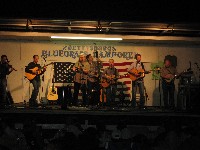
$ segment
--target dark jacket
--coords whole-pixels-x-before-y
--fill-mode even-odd
[[[32,74],[33,74],[32,70],[29,70],[34,68],[37,67],[40,69],[43,68],[39,65],[41,64],[37,64],[33,62],[30,62],[28,65],[27,67],[26,65],[25,72]],[[38,81],[40,81],[40,75],[41,75],[45,72],[43,71],[42,70],[41,74],[37,74],[35,78],[34,79]]]

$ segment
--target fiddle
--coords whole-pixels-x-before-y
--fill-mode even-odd
[[[16,69],[12,67],[13,66],[8,63],[11,62],[7,60],[7,62],[6,62],[9,68],[10,68],[15,71],[18,71]]]
[[[10,68],[15,71],[18,71],[16,69],[12,67],[13,66],[8,64],[9,68]]]

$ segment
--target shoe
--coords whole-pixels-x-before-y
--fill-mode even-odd
[[[139,106],[139,110],[146,110],[148,108],[145,106]]]
[[[9,109],[13,107],[12,105],[0,105],[0,109]]]
[[[0,109],[6,109],[5,106],[6,105],[0,105]]]
[[[37,102],[29,102],[29,107],[38,107],[39,106]]]

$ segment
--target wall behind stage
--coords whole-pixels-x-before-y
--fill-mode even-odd
[[[93,54],[94,50],[98,50],[100,59],[105,62],[107,62],[109,58],[113,58],[116,63],[121,63],[122,65],[116,68],[125,69],[129,67],[125,65],[123,67],[123,62],[130,62],[134,60],[135,53],[140,53],[142,56],[142,61],[145,62],[145,66],[146,70],[152,70],[152,65],[163,61],[164,57],[167,55],[175,55],[177,58],[177,68],[178,72],[182,71],[189,68],[189,61],[191,61],[193,69],[195,73],[195,76],[198,80],[198,74],[197,67],[193,64],[196,62],[200,65],[200,52],[199,47],[188,46],[172,44],[174,45],[172,46],[169,44],[160,45],[158,44],[145,44],[140,45],[110,42],[78,42],[41,42],[13,41],[0,41],[0,54],[6,54],[10,60],[10,64],[19,71],[11,73],[8,77],[8,89],[10,90],[15,103],[22,102],[29,99],[31,93],[32,87],[29,83],[27,79],[24,78],[24,71],[25,67],[28,63],[32,61],[32,56],[37,53],[40,57],[39,63],[42,65],[52,62],[76,62],[78,59],[78,55],[83,52],[88,54],[89,53]],[[149,106],[160,106],[159,80],[152,80],[152,73],[145,76],[145,85],[149,100],[148,98],[145,103]],[[47,90],[50,85],[51,87],[51,79],[53,75],[53,70],[52,66],[48,66],[46,71],[44,75],[44,80],[41,87],[39,97],[45,97],[47,94]],[[131,92],[131,86],[130,84],[126,86],[130,89],[125,93],[130,94]],[[119,81],[129,81],[131,79],[123,78]],[[176,94],[177,92],[178,80],[176,80]],[[55,86],[61,86],[62,84],[55,83]],[[127,72],[123,71],[119,73],[122,75]],[[46,62],[42,59],[45,58]]]

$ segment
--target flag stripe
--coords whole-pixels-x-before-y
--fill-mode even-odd
[[[114,63],[115,66],[123,66],[130,65],[134,62],[124,62],[120,63]],[[109,66],[109,63],[105,63],[104,61],[103,66]]]

